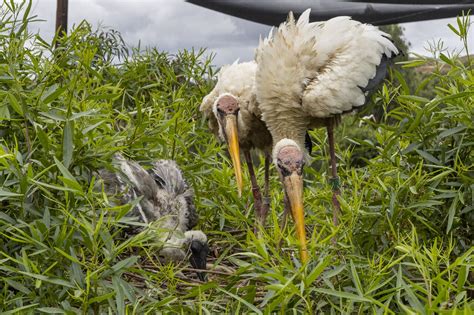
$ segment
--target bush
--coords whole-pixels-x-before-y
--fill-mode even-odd
[[[433,99],[410,94],[400,75],[397,86],[387,83],[375,97],[375,103],[385,108],[394,102],[398,105],[385,116],[387,120],[358,128],[358,118],[348,118],[339,131],[339,139],[358,144],[361,152],[373,152],[358,168],[351,166],[352,147],[340,147],[338,152],[343,190],[341,198],[342,212],[338,228],[332,225],[331,189],[327,179],[326,135],[324,130],[312,131],[316,146],[313,167],[306,170],[305,206],[312,262],[302,267],[296,256],[292,225],[281,232],[278,224],[281,216],[282,195],[277,180],[272,181],[272,210],[268,225],[260,237],[253,234],[254,217],[249,189],[238,199],[226,150],[217,144],[197,110],[201,100],[212,88],[214,71],[203,50],[183,51],[173,55],[153,49],[127,51],[118,33],[111,30],[92,30],[87,22],[80,23],[67,37],[57,39],[59,48],[28,32],[30,1],[19,4],[3,0],[0,28],[0,196],[2,207],[0,214],[0,310],[10,313],[136,313],[153,312],[182,313],[196,312],[269,313],[275,312],[346,313],[446,313],[459,311],[467,314],[472,307],[473,225],[473,78],[471,61],[466,65],[453,56],[442,55],[437,62],[450,68],[447,73],[434,72],[431,78],[438,80]],[[209,283],[199,283],[185,265],[161,265],[156,259],[156,232],[151,226],[142,233],[127,239],[120,234],[123,216],[132,205],[111,207],[103,193],[94,190],[95,170],[110,166],[111,157],[117,150],[138,161],[149,161],[159,158],[175,158],[196,191],[196,205],[201,216],[201,228],[208,234],[212,249]],[[462,39],[469,20],[465,17],[456,29]],[[337,245],[330,241],[336,234]],[[261,167],[256,174],[263,178]]]

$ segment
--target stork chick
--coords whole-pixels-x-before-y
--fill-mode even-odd
[[[348,17],[337,17],[324,22],[309,23],[309,8],[300,17],[296,23],[291,12],[287,21],[281,24],[278,29],[272,30],[267,38],[261,41],[256,53],[257,68],[256,79],[257,99],[262,116],[273,138],[273,158],[288,198],[300,245],[300,255],[303,262],[308,260],[304,222],[303,203],[303,167],[305,163],[304,144],[306,130],[319,127],[327,127],[333,182],[333,200],[334,206],[333,217],[335,224],[339,207],[337,199],[338,188],[333,130],[342,114],[347,113],[365,104],[367,93],[385,78],[388,60],[399,52],[387,35],[373,26],[355,21]]]
[[[103,180],[104,190],[107,194],[116,194],[120,196],[119,203],[126,204],[141,197],[141,201],[126,215],[130,217],[137,217],[139,221],[146,224],[157,222],[160,230],[169,231],[161,234],[160,240],[165,244],[158,254],[166,260],[178,262],[185,259],[189,250],[190,254],[190,262],[194,269],[206,270],[206,258],[209,252],[206,235],[200,230],[190,230],[198,224],[198,216],[193,202],[194,192],[187,184],[176,162],[171,160],[159,160],[152,163],[152,167],[148,172],[136,162],[127,160],[121,154],[114,154],[113,163],[116,168],[115,172],[104,170],[99,170],[99,177]],[[200,280],[205,281],[205,273],[197,272]],[[134,232],[138,232],[135,228]]]
[[[214,88],[203,100],[200,109],[208,119],[210,128],[220,140],[227,143],[235,174],[240,197],[243,184],[240,157],[240,149],[243,151],[251,180],[255,211],[258,222],[263,225],[269,209],[269,170],[272,139],[270,134],[261,118],[261,114],[256,101],[255,88],[255,73],[258,66],[253,62],[240,63],[236,62],[232,64],[224,66],[220,69],[217,82]],[[250,152],[254,148],[261,150],[265,155],[265,175],[264,198],[262,196],[255,174]]]

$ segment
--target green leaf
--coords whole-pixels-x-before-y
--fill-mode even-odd
[[[452,66],[455,66],[454,62],[444,54],[442,53],[440,53],[440,59],[446,63]]]
[[[444,138],[460,132],[466,129],[466,126],[458,126],[444,131],[440,133],[438,137],[439,139],[443,139]]]
[[[3,120],[9,120],[11,116],[10,117],[10,112],[8,108],[8,106],[4,105],[0,105],[0,121]]]
[[[458,202],[459,200],[459,196],[457,193],[456,196],[455,196],[448,212],[448,221],[446,231],[447,234],[451,230],[454,219],[455,214],[456,214]]]
[[[63,165],[68,169],[72,161],[74,145],[73,146],[73,141],[74,125],[73,121],[67,120],[65,123],[63,134]]]
[[[25,294],[31,294],[31,290],[25,286],[23,284],[13,280],[12,279],[4,278],[4,282],[5,280],[10,286],[19,291]]]
[[[55,121],[61,122],[66,121],[66,117],[57,111],[52,110],[48,112],[41,112],[39,113],[40,115],[51,119]]]
[[[352,260],[350,260],[350,264],[352,277],[353,282],[359,295],[360,296],[364,296],[363,291],[360,279],[354,264]]]
[[[7,94],[10,101],[10,104],[14,111],[20,115],[22,116],[24,115],[22,107],[17,99],[12,93],[9,93]]]
[[[98,110],[96,109],[91,109],[91,110],[75,113],[72,115],[71,115],[69,119],[71,120],[75,120],[82,117],[97,117]]]
[[[35,304],[31,304],[23,306],[13,309],[10,310],[5,312],[2,312],[2,315],[19,314],[24,314],[23,310],[24,311],[28,309],[34,308],[40,304],[38,303],[33,303]]]
[[[346,267],[346,265],[342,264],[332,269],[334,270],[330,270],[326,272],[325,273],[325,277],[330,278],[331,278],[337,275],[343,271]]]
[[[460,268],[458,275],[457,286],[458,291],[462,291],[467,280],[469,274],[468,271],[468,266],[466,265],[461,265]]]
[[[55,278],[50,277],[39,274],[35,274],[30,272],[26,272],[18,270],[17,272],[33,278],[36,279],[46,282],[54,284],[61,286],[70,288],[74,288],[74,286],[66,280]]]
[[[94,303],[99,303],[108,299],[112,298],[112,297],[117,293],[113,291],[102,295],[96,296],[88,300],[88,304],[90,305]]]
[[[453,25],[449,24],[448,25],[448,26],[451,30],[453,32],[457,35],[460,36],[460,33],[458,31]]]
[[[117,311],[118,314],[125,314],[125,298],[124,294],[126,289],[124,287],[121,282],[119,277],[115,276],[113,277],[112,278],[112,283],[114,290],[116,293],[115,299],[116,303]]]
[[[429,153],[425,151],[418,149],[414,150],[421,156],[425,159],[437,165],[439,165],[442,163],[439,160]]]
[[[423,97],[412,95],[401,95],[400,94],[399,99],[404,100],[412,101],[418,103],[428,103],[429,101],[429,99]]]
[[[57,177],[68,187],[72,188],[73,189],[77,192],[82,194],[83,192],[82,187],[76,180],[72,180],[68,178],[61,176]]]
[[[55,185],[42,182],[31,179],[30,180],[31,182],[39,186],[41,186],[47,188],[56,190],[63,191],[77,192],[77,190],[69,187]]]
[[[314,268],[306,278],[305,281],[306,286],[308,286],[312,284],[319,276],[329,264],[331,260],[331,257],[329,256],[325,256],[323,260],[319,262],[317,266]]]
[[[426,64],[427,61],[423,59],[420,59],[416,60],[411,60],[407,61],[399,62],[396,64],[401,64],[403,68],[408,68],[417,67]]]
[[[0,197],[21,197],[24,195],[22,194],[16,193],[5,190],[2,188],[0,188]]]
[[[67,314],[67,312],[59,308],[51,307],[42,307],[35,310],[49,314]]]
[[[55,250],[65,257],[73,262],[74,262],[78,264],[82,265],[82,264],[77,258],[73,257],[65,252],[61,249],[57,247],[54,247]]]
[[[62,175],[67,178],[71,180],[76,181],[75,178],[63,164],[55,157],[53,157],[55,163]]]
[[[233,298],[237,300],[248,307],[251,310],[257,314],[263,314],[260,310],[253,305],[249,303],[245,300],[238,296],[222,288],[218,287],[217,286],[217,290],[218,290]]]
[[[90,131],[96,128],[102,124],[105,123],[105,120],[101,120],[103,121],[100,121],[83,129],[82,132],[83,135],[87,134]]]
[[[110,268],[115,272],[122,271],[126,269],[135,264],[136,264],[138,257],[139,256],[132,256],[120,261]]]
[[[58,87],[58,84],[53,84],[55,85],[50,86],[46,92],[46,93],[41,96],[41,100],[44,104],[48,104],[50,103],[59,97],[66,89],[66,87]]]
[[[329,289],[319,288],[313,288],[314,291],[333,296],[340,298],[348,299],[349,300],[359,302],[371,302],[371,300],[365,297],[361,296],[351,293],[347,292],[343,292]]]

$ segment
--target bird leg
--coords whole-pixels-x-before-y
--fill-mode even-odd
[[[330,160],[331,166],[331,170],[332,178],[330,178],[330,181],[332,188],[333,193],[332,200],[334,208],[333,209],[333,223],[336,227],[338,224],[338,216],[340,209],[340,205],[337,196],[340,195],[340,183],[339,179],[337,175],[337,170],[335,150],[334,135],[334,127],[336,123],[336,118],[332,116],[329,121],[327,128],[329,147]]]
[[[244,152],[244,156],[246,160],[246,163],[248,167],[251,183],[252,187],[252,191],[254,199],[254,209],[255,207],[256,218],[259,224],[263,226],[265,219],[262,215],[262,197],[260,189],[257,182],[254,170],[253,163],[251,158],[250,151],[246,150]]]
[[[288,219],[288,214],[291,213],[290,206],[286,192],[284,195],[284,210],[280,225],[280,230],[283,234],[283,232],[286,227]],[[279,242],[279,248],[281,248],[283,244],[283,238],[281,238]]]
[[[271,156],[269,153],[265,153],[265,157],[264,176],[265,181],[264,184],[264,191],[263,202],[261,210],[261,214],[263,219],[263,223],[265,223],[266,218],[268,215],[270,207],[270,203],[271,201],[269,195],[269,174],[270,170]]]

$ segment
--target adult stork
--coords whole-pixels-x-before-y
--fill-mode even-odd
[[[278,29],[272,30],[267,38],[260,41],[256,54],[257,67],[256,80],[257,99],[262,116],[273,138],[272,156],[290,204],[291,213],[296,225],[296,231],[300,244],[301,261],[307,261],[308,257],[304,222],[303,201],[303,167],[305,163],[305,155],[303,147],[306,130],[319,127],[327,127],[332,174],[334,183],[333,189],[334,215],[336,219],[338,205],[336,196],[339,192],[337,185],[337,177],[333,130],[340,119],[340,115],[347,113],[365,104],[367,93],[383,80],[386,74],[388,60],[398,52],[388,35],[373,26],[355,21],[348,17],[337,17],[324,22],[309,23],[310,10],[305,10],[296,23],[291,12],[287,21],[281,24]]]
[[[137,163],[126,159],[121,154],[115,154],[112,161],[117,171],[99,170],[99,176],[103,182],[105,192],[110,195],[116,195],[120,204],[126,204],[141,197],[139,201],[126,216],[137,218],[139,222],[147,224],[156,223],[161,231],[160,238],[164,245],[158,254],[166,260],[178,262],[184,260],[190,251],[190,262],[194,269],[206,270],[206,260],[209,250],[206,235],[200,230],[190,230],[198,224],[198,216],[193,202],[194,194],[193,189],[188,186],[181,171],[174,160],[159,160],[152,163],[151,168],[148,172]],[[199,279],[204,281],[206,275],[202,272],[197,272]],[[138,232],[142,229],[132,228],[127,231]]]
[[[254,206],[258,223],[264,225],[269,208],[269,168],[271,157],[272,138],[265,124],[261,119],[261,114],[256,101],[255,88],[255,75],[257,67],[255,61],[239,63],[237,61],[232,64],[223,66],[218,73],[218,79],[214,88],[203,100],[200,109],[208,119],[210,128],[220,140],[227,143],[234,169],[239,195],[241,194],[243,184],[240,157],[240,149],[242,150],[249,171],[254,199]],[[265,174],[264,195],[263,199],[255,174],[250,152],[254,148],[261,150],[265,155]]]

